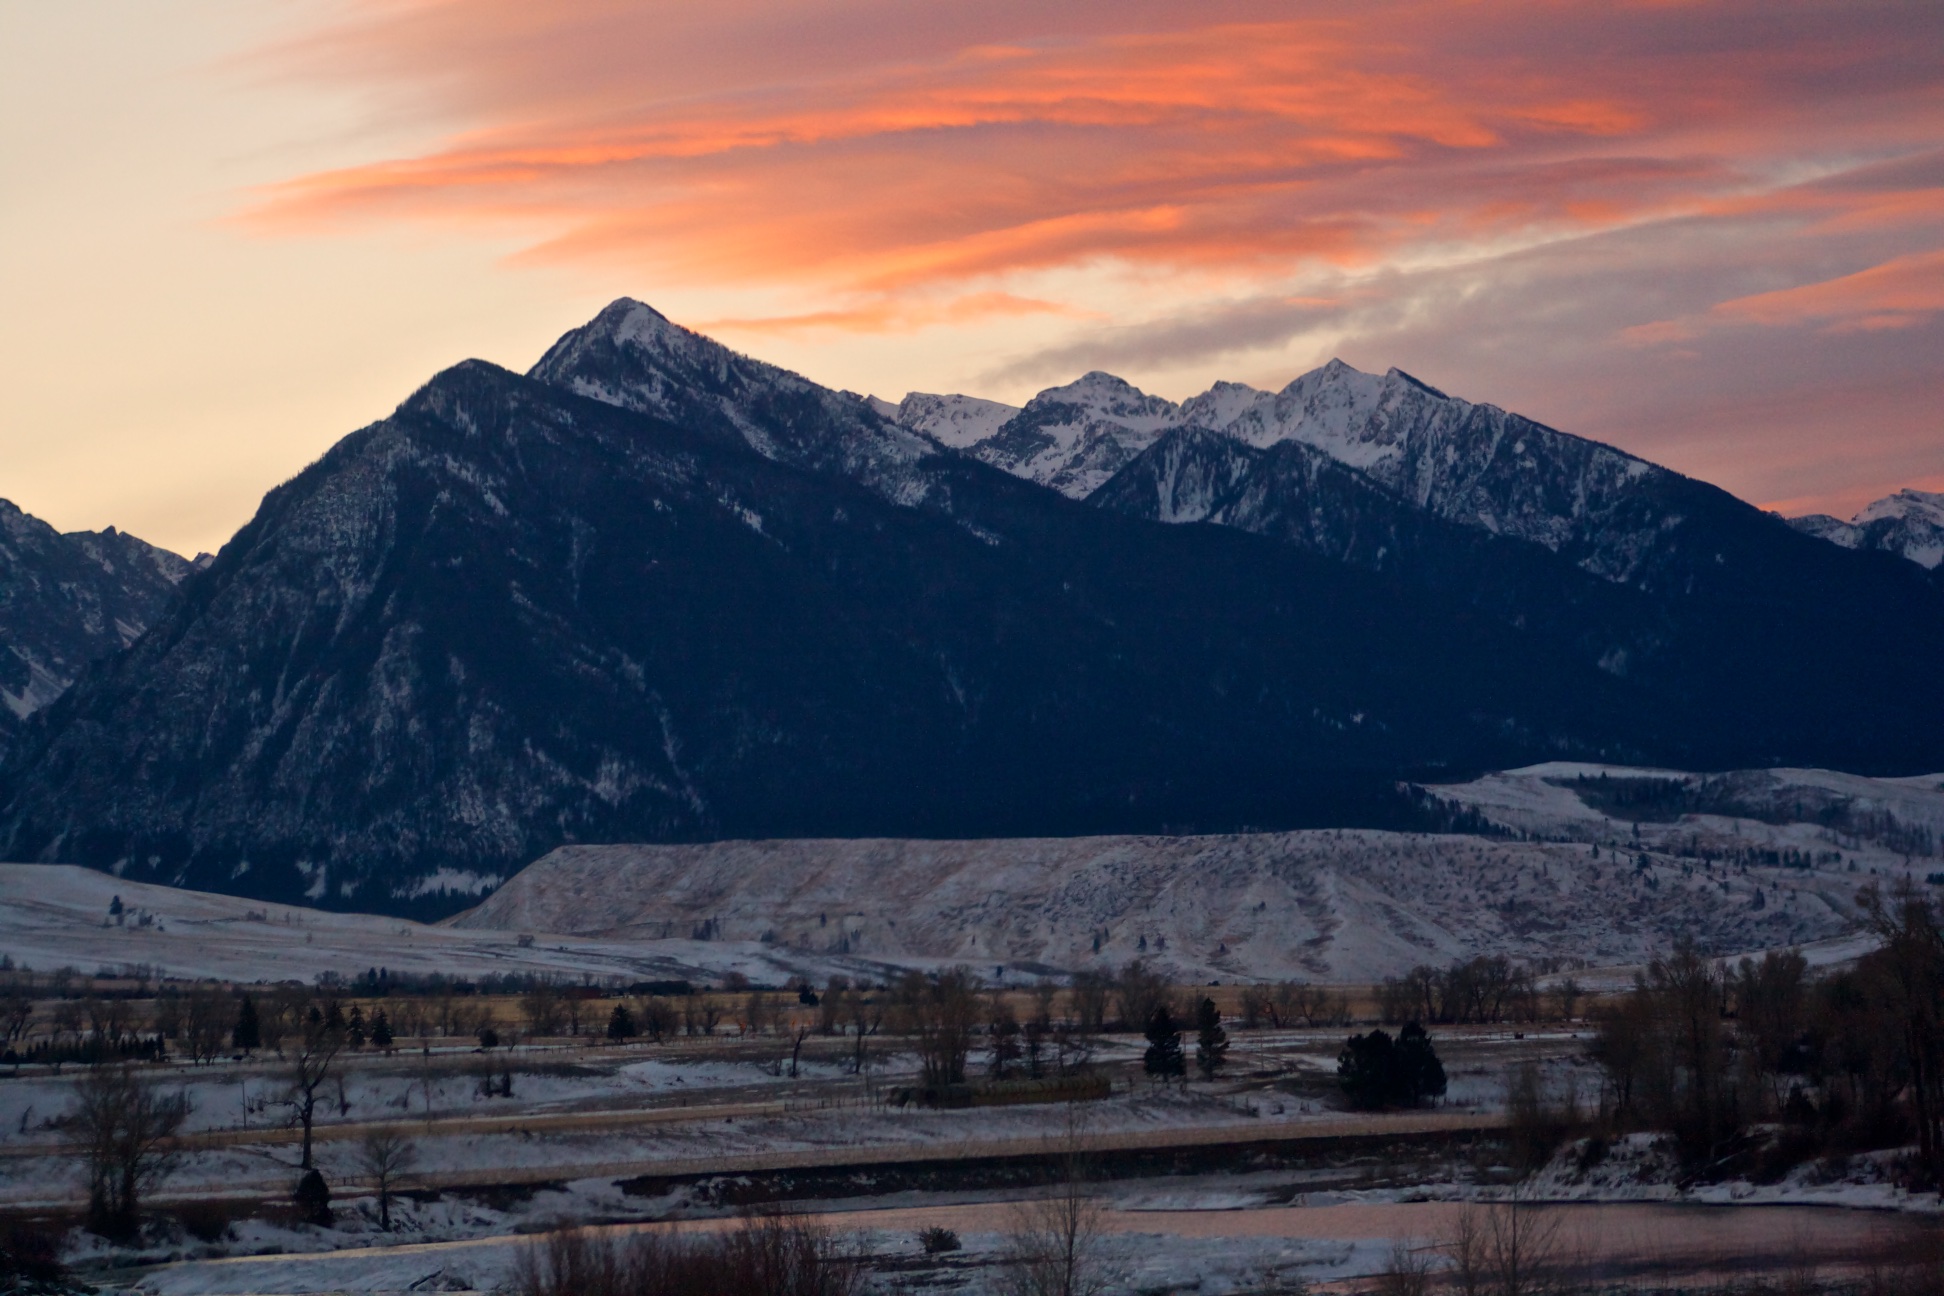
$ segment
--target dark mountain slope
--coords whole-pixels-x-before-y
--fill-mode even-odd
[[[1711,486],[1656,468],[1613,504],[1621,531],[1662,533],[1661,548],[1632,554],[1633,582],[1605,580],[1569,542],[1557,551],[1447,520],[1407,502],[1373,479],[1307,444],[1286,440],[1260,450],[1223,434],[1187,427],[1168,433],[1089,498],[1096,507],[1162,521],[1203,521],[1256,533],[1454,596],[1571,659],[1635,681],[1651,696],[1686,715],[1694,733],[1716,735],[1709,760],[1763,765],[1812,764],[1883,773],[1926,771],[1944,764],[1944,602],[1925,569],[1880,553],[1851,553],[1808,537]]]
[[[1626,682],[1574,664],[1454,602],[1248,535],[1115,518],[969,460],[942,455],[932,487],[952,513],[896,507],[860,484],[779,464],[716,435],[591,401],[474,361],[442,374],[385,421],[353,435],[270,497],[168,618],[129,652],[99,665],[51,710],[45,735],[8,773],[0,854],[121,866],[139,879],[400,910],[465,874],[500,876],[562,841],[669,840],[748,835],[982,835],[1411,821],[1386,781],[1408,768],[1513,764],[1545,755],[1689,758],[1698,739]]]

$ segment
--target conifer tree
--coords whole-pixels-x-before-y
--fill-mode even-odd
[[[1229,1045],[1226,1033],[1221,1024],[1221,1014],[1211,998],[1203,997],[1197,1009],[1198,1040],[1196,1054],[1196,1064],[1206,1080],[1212,1081],[1225,1061]]]
[[[246,994],[241,997],[237,1021],[232,1032],[232,1045],[240,1051],[249,1052],[261,1047],[261,1031],[257,1011],[252,997]]]
[[[370,1042],[374,1047],[389,1053],[393,1046],[395,1037],[384,1009],[380,1007],[375,1011],[370,1030]]]
[[[1155,1007],[1148,1021],[1144,1036],[1150,1042],[1144,1056],[1144,1068],[1147,1074],[1163,1080],[1185,1076],[1186,1062],[1181,1040],[1181,1033],[1165,1003]]]

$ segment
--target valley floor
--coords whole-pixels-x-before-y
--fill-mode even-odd
[[[1436,1035],[1452,1081],[1447,1103],[1430,1111],[1365,1115],[1342,1111],[1332,1075],[1342,1031],[1237,1031],[1226,1077],[1161,1088],[1140,1077],[1134,1038],[1109,1036],[1095,1064],[1114,1080],[1112,1096],[1096,1102],[947,1111],[900,1108],[886,1100],[915,1075],[915,1059],[888,1040],[863,1078],[846,1074],[847,1040],[812,1038],[793,1080],[782,1039],[725,1037],[627,1046],[520,1048],[501,1059],[455,1048],[356,1060],[318,1133],[318,1163],[335,1189],[336,1227],[297,1224],[284,1200],[297,1174],[296,1133],[273,1101],[252,1108],[244,1130],[243,1094],[274,1092],[275,1061],[175,1069],[196,1104],[183,1156],[163,1187],[160,1208],[216,1234],[202,1242],[176,1228],[137,1251],[113,1250],[74,1231],[76,1270],[100,1287],[159,1295],[494,1290],[535,1231],[572,1223],[619,1227],[725,1228],[748,1202],[781,1201],[855,1240],[868,1254],[875,1290],[975,1294],[995,1290],[1018,1202],[1041,1191],[1047,1165],[1078,1149],[1103,1208],[1098,1258],[1125,1291],[1265,1292],[1372,1275],[1389,1263],[1394,1242],[1433,1247],[1467,1202],[1508,1198],[1559,1205],[1576,1256],[1612,1276],[1725,1270],[1772,1261],[1833,1266],[1932,1228],[1938,1204],[1892,1187],[1884,1158],[1809,1166],[1769,1186],[1733,1182],[1681,1189],[1669,1157],[1648,1137],[1621,1140],[1588,1170],[1571,1147],[1520,1186],[1503,1163],[1504,1077],[1513,1065],[1537,1064],[1554,1096],[1592,1093],[1581,1041],[1571,1026],[1548,1030],[1449,1028]],[[0,1205],[26,1214],[71,1208],[83,1186],[56,1147],[46,1115],[63,1110],[69,1075],[0,1078]],[[421,1156],[388,1234],[356,1161],[356,1136],[374,1121],[398,1126],[416,1138]],[[915,1234],[934,1225],[958,1232],[962,1250],[927,1257]],[[482,1079],[510,1075],[514,1097],[484,1097]]]

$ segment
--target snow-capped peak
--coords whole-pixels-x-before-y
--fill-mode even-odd
[[[1944,559],[1944,494],[1908,488],[1868,504],[1848,522],[1821,513],[1787,520],[1796,529],[1850,549],[1875,549],[1896,553],[1927,568],[1937,568]]]
[[[945,445],[958,449],[967,448],[994,434],[1009,420],[1020,413],[1020,408],[1001,402],[958,394],[939,394],[910,392],[898,406],[890,407],[890,416],[903,426],[928,435]]]
[[[1921,521],[1944,527],[1944,494],[1907,488],[1893,495],[1878,500],[1865,507],[1852,520],[1854,524],[1863,525],[1880,520],[1904,520]]]
[[[1095,417],[1109,420],[1129,429],[1158,430],[1174,425],[1179,408],[1175,403],[1146,393],[1117,376],[1096,370],[1087,373],[1072,383],[1043,390],[1028,401],[1024,411],[1029,414],[1047,410],[1051,407],[1076,407]]]

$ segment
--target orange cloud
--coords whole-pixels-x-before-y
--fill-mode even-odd
[[[1638,155],[1623,147],[1664,118],[1695,114],[1731,80],[1718,69],[1704,95],[1618,68],[1604,77],[1527,52],[1522,32],[1557,20],[1558,7],[1534,2],[1475,5],[1375,4],[1342,14],[1311,6],[1214,5],[1205,20],[1156,26],[1148,9],[1084,5],[1084,31],[994,6],[991,33],[960,43],[947,18],[921,10],[836,2],[831,10],[892,28],[888,37],[861,27],[843,50],[830,32],[804,38],[831,61],[814,67],[760,29],[789,6],[732,3],[717,17],[692,2],[654,7],[665,23],[638,23],[602,0],[533,7],[489,0],[479,3],[366,3],[360,21],[304,54],[342,78],[357,69],[444,87],[469,127],[435,152],[294,179],[262,196],[250,219],[280,229],[401,218],[526,232],[531,256],[627,263],[690,280],[801,284],[880,291],[1103,260],[1199,269],[1367,264],[1406,246],[1545,230],[1598,228],[1689,207],[1726,178],[1718,161]],[[1494,32],[1506,42],[1500,56],[1439,58],[1442,48],[1484,43]],[[717,82],[678,62],[686,50]]]
[[[780,316],[727,318],[696,321],[694,327],[705,333],[773,335],[831,329],[863,333],[876,333],[911,330],[994,317],[1038,315],[1079,316],[1086,313],[1064,304],[1027,298],[1007,293],[972,293],[941,302],[918,302],[881,299],[861,306]]]
[[[1911,327],[1944,310],[1944,250],[1902,256],[1858,272],[1815,283],[1733,299],[1713,308],[1717,315],[1768,325],[1819,323],[1832,330],[1873,330]]]

